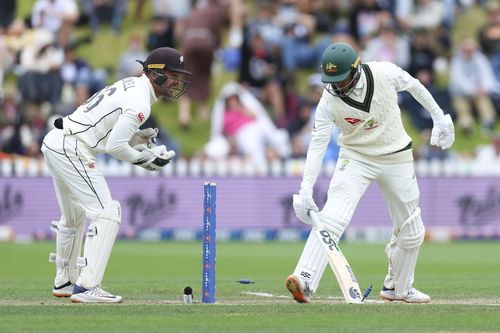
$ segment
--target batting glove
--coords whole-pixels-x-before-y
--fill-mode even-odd
[[[169,163],[171,159],[175,157],[175,152],[172,150],[168,151],[164,145],[156,146],[152,148],[148,148],[147,144],[142,144],[132,147],[141,153],[136,161],[131,163],[140,166],[149,171],[160,171],[163,167]]]
[[[312,195],[294,194],[293,197],[293,207],[297,218],[302,222],[306,224],[312,224],[311,218],[308,213],[310,209],[318,213],[319,210],[312,197]]]
[[[431,145],[442,147],[440,148],[444,150],[451,147],[455,139],[454,126],[451,118],[449,114],[447,114],[440,121],[435,121],[432,131],[430,141]]]

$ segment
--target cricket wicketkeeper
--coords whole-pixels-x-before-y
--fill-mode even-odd
[[[335,125],[341,128],[341,134],[338,140],[341,148],[335,172],[329,187],[327,201],[318,216],[338,241],[350,222],[357,204],[372,181],[378,182],[389,209],[393,225],[392,238],[385,248],[389,261],[388,273],[384,281],[380,295],[385,300],[413,303],[426,303],[430,301],[429,296],[413,287],[415,268],[420,247],[424,240],[425,231],[419,206],[419,190],[413,164],[412,142],[403,125],[397,99],[397,92],[408,91],[431,115],[434,123],[430,143],[444,149],[450,148],[455,139],[453,122],[449,115],[445,115],[426,88],[421,83],[395,64],[387,62],[372,62],[362,63],[356,52],[348,43],[336,42],[327,47],[322,56],[322,80],[325,87],[316,112],[312,137],[308,150],[304,173],[299,194],[294,196],[293,205],[299,221],[310,224],[309,210],[319,211],[313,199],[313,188],[318,176],[325,151]],[[327,264],[327,259],[317,238],[311,232],[295,269],[286,281],[286,286],[297,302],[308,303],[310,295],[316,291]]]
[[[96,163],[96,154],[106,153],[119,160],[126,161],[152,171],[159,171],[175,156],[175,152],[167,150],[165,146],[156,146],[155,141],[157,130],[151,128],[138,130],[150,116],[152,104],[162,97],[175,100],[186,91],[189,85],[187,78],[192,74],[185,69],[183,56],[175,49],[163,47],[153,51],[142,64],[145,72],[139,77],[131,77],[118,81],[95,94],[77,108],[73,114],[56,120],[54,129],[49,132],[44,139],[42,149],[47,167],[53,178],[57,198],[62,214],[60,220],[52,223],[52,229],[57,232],[56,243],[56,254],[50,257],[56,263],[57,270],[52,294],[57,297],[71,297],[71,302],[94,303],[117,303],[122,301],[122,297],[109,293],[100,287],[107,264],[121,221],[121,210],[119,202],[112,199],[107,183]],[[87,217],[91,222],[86,234],[83,258],[80,257],[84,227]]]

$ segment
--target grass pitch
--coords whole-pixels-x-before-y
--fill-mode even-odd
[[[415,286],[433,297],[432,304],[416,305],[378,302],[378,293],[386,272],[386,259],[383,245],[343,244],[343,249],[353,268],[363,289],[372,283],[374,287],[366,305],[343,305],[342,296],[331,271],[327,268],[319,290],[311,304],[297,304],[292,301],[284,287],[284,280],[292,271],[303,247],[303,243],[219,243],[217,250],[217,305],[201,304],[201,244],[194,242],[168,242],[148,243],[120,241],[116,243],[103,283],[105,288],[124,297],[124,304],[104,305],[71,304],[67,299],[56,299],[51,296],[51,285],[55,267],[47,261],[49,251],[54,251],[54,243],[14,244],[0,244],[0,332],[87,332],[91,331],[114,332],[317,332],[500,332],[500,242],[471,242],[444,244],[425,244],[421,250]],[[186,305],[182,303],[182,292],[185,286],[192,286],[196,304]],[[242,285],[236,282],[240,279],[252,279],[254,284]]]

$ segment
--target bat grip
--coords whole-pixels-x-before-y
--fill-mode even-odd
[[[318,227],[320,223],[319,216],[318,218],[317,212],[311,209],[311,210],[308,211],[308,215],[311,217],[311,221],[313,226]]]

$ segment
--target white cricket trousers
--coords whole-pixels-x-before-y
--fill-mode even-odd
[[[359,159],[341,158],[337,161],[337,165],[329,187],[327,201],[318,215],[321,221],[329,226],[330,230],[334,233],[338,241],[351,221],[352,217],[361,198],[372,181],[377,181],[388,207],[393,226],[391,240],[386,249],[388,253],[396,247],[400,233],[400,228],[418,208],[420,194],[414,169],[413,161],[387,164],[377,162],[371,159]],[[311,233],[305,245],[304,249],[295,269],[294,274],[314,292],[317,288],[327,264],[327,259],[315,235]],[[392,286],[393,281],[389,276],[386,280],[388,287]],[[419,226],[418,230],[424,230],[419,219]]]
[[[337,226],[336,235],[340,237],[350,222],[354,212],[361,198],[372,181],[377,181],[387,204],[392,222],[394,231],[398,231],[400,226],[414,213],[418,206],[420,194],[414,168],[413,161],[388,164],[378,163],[371,160],[357,160],[340,158],[330,184],[327,201],[320,214],[321,219],[326,219],[328,224],[333,224]]]
[[[104,206],[112,201],[110,191],[105,179],[95,163],[85,152],[83,143],[72,136],[64,136],[62,130],[57,129],[53,129],[46,135],[41,149],[44,155],[45,161],[49,171],[53,178],[56,195],[61,210],[62,216],[70,226],[77,227],[77,225],[71,225],[75,216],[80,216],[84,213],[87,218],[94,220],[98,218],[103,212]]]

